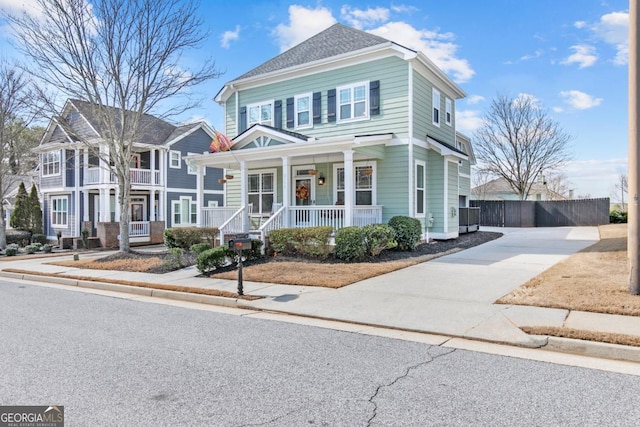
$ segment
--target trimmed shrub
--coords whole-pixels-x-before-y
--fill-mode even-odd
[[[53,245],[48,243],[45,243],[42,247],[43,252],[46,253],[51,253],[53,248]]]
[[[32,244],[25,246],[25,252],[28,254],[33,254],[38,251],[38,246],[36,246]]]
[[[365,256],[366,251],[364,241],[364,233],[362,228],[357,226],[352,226],[339,229],[335,235],[335,241],[334,256],[345,261],[353,261],[361,259]]]
[[[628,213],[623,211],[617,210],[614,210],[610,211],[610,223],[616,224],[623,223],[627,223],[628,215]]]
[[[270,231],[269,236],[270,248],[276,253],[287,256],[327,257],[331,252],[331,248],[329,244],[329,240],[333,231],[332,227],[328,226],[322,226],[318,227],[298,228],[286,228]]]
[[[18,245],[14,243],[10,244],[8,244],[5,250],[5,254],[8,256],[14,256],[18,253],[19,249]]]
[[[166,263],[172,268],[177,268],[179,269],[184,267],[183,257],[184,253],[184,249],[177,247],[173,247],[168,250],[170,256],[168,261]]]
[[[12,229],[14,230],[6,230],[6,244],[15,244],[19,247],[23,247],[30,244],[31,238],[31,232],[18,230]]]
[[[252,239],[252,249],[249,251],[245,251],[246,253],[245,252],[246,259],[255,259],[260,258],[263,256],[261,250],[264,243],[262,240],[258,239]]]
[[[205,239],[212,249],[215,245],[216,239],[218,237],[219,233],[219,229],[216,227],[200,227],[199,230],[201,230],[201,238]]]
[[[390,219],[388,224],[395,232],[395,240],[397,243],[397,249],[403,251],[410,251],[415,249],[420,240],[422,232],[421,224],[419,220],[414,218],[403,216],[395,216]]]
[[[33,234],[31,238],[33,244],[38,243],[39,243],[43,245],[47,243],[47,239],[46,235],[42,234]]]
[[[378,256],[383,250],[395,248],[398,244],[395,240],[395,231],[391,226],[384,224],[370,224],[363,227],[363,234],[365,250],[368,255],[374,256]]]
[[[196,243],[201,243],[203,239],[203,229],[198,227],[175,227],[175,228],[164,229],[164,243],[169,249],[174,248],[180,248],[187,251]]]
[[[203,274],[205,274],[211,271],[222,267],[228,263],[228,251],[224,246],[220,246],[215,248],[209,249],[199,254],[196,261],[196,266],[197,270]]]
[[[203,242],[201,243],[197,243],[191,246],[189,250],[195,254],[199,254],[207,250],[212,249],[212,246],[208,243]]]

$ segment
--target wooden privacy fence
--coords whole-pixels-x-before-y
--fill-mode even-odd
[[[609,198],[601,198],[599,199],[586,199],[555,201],[514,201],[474,200],[470,201],[470,206],[480,208],[480,226],[510,227],[543,227],[566,226],[595,226],[609,223]]]

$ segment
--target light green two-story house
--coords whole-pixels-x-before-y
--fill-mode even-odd
[[[214,99],[224,108],[224,132],[231,140],[231,149],[188,156],[187,161],[200,172],[205,167],[225,168],[226,194],[224,207],[206,207],[198,202],[198,223],[220,227],[223,234],[253,230],[263,237],[273,228],[329,225],[335,228],[373,223],[386,223],[392,216],[401,215],[418,218],[423,225],[425,238],[447,239],[457,237],[459,232],[459,208],[468,206],[470,191],[470,164],[473,160],[471,140],[456,133],[455,103],[466,94],[423,54],[377,36],[336,23],[329,28],[224,85]]]

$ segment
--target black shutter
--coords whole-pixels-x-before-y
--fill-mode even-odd
[[[380,114],[380,97],[379,80],[370,82],[370,115],[372,116]]]
[[[316,124],[320,124],[321,122],[321,92],[314,92],[313,95],[312,109],[314,110],[312,112],[313,116],[313,123]]]
[[[287,98],[286,101],[286,127],[289,128],[293,128],[295,123],[294,118],[294,98]]]
[[[240,126],[239,133],[242,132],[247,129],[247,111],[246,106],[244,106],[240,108]]]
[[[274,103],[274,127],[280,129],[282,128],[282,101],[277,99]]]
[[[336,89],[332,89],[327,91],[327,113],[328,111],[327,118],[328,122],[336,122]]]

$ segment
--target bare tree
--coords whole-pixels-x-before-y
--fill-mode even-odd
[[[615,196],[620,201],[621,207],[620,205],[622,211],[626,211],[626,206],[625,199],[628,192],[628,174],[621,173],[618,178],[614,186],[614,192]]]
[[[102,143],[107,148],[99,153],[105,165],[111,164],[117,179],[120,210],[120,251],[129,252],[130,161],[133,153],[133,145],[146,132],[143,118],[147,113],[159,118],[174,116],[198,105],[200,101],[189,89],[220,74],[212,61],[206,61],[198,69],[188,70],[183,55],[188,49],[200,47],[205,37],[195,4],[187,0],[95,0],[90,3],[85,0],[36,0],[42,16],[24,14],[8,17],[19,42],[22,51],[31,61],[34,73],[49,86],[65,97],[85,101],[93,105],[92,114],[100,124]],[[80,141],[90,145],[63,120],[58,123]],[[52,111],[60,111],[60,106],[52,105]]]
[[[472,184],[471,193],[473,197],[477,200],[485,200],[490,189],[490,183],[495,177],[491,173],[484,169],[474,167],[472,170]]]
[[[29,78],[20,68],[4,60],[0,60],[0,201],[4,200],[11,191],[16,187],[17,183],[22,177],[18,175],[29,170],[32,164],[24,160],[27,157],[32,156],[30,150],[33,146],[33,141],[27,137],[29,124],[35,119],[38,110],[33,107],[33,87]],[[4,249],[6,245],[6,225],[4,208],[0,202],[0,247]]]
[[[573,197],[572,187],[572,183],[564,172],[557,171],[546,174],[543,181],[546,191],[547,200],[565,200]]]
[[[483,169],[492,174],[504,178],[522,200],[526,200],[533,184],[543,170],[556,169],[571,158],[568,148],[570,138],[536,101],[532,96],[521,95],[515,98],[499,96],[493,100],[484,118],[484,125],[474,133],[474,148],[476,156]]]

